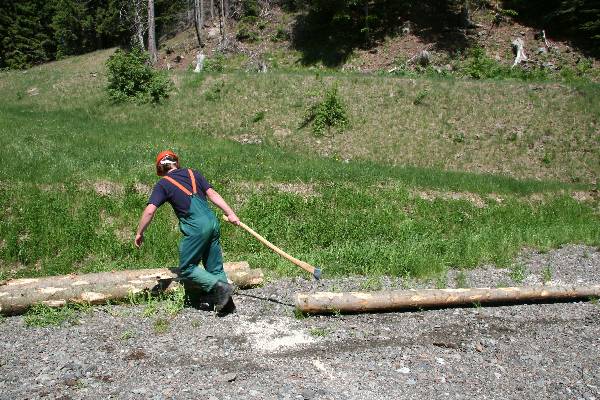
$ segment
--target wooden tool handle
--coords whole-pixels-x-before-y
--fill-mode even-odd
[[[240,221],[239,227],[240,226],[262,243],[269,248],[278,254],[286,259],[291,262],[315,276],[319,274],[315,274],[315,267],[288,254],[270,242],[252,229],[242,222]],[[227,216],[223,215],[223,219],[226,221],[229,221]]]

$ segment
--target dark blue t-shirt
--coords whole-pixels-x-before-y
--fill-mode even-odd
[[[191,201],[190,197],[168,180],[163,178],[158,181],[154,187],[147,204],[152,204],[159,208],[164,202],[169,202],[178,218],[183,217],[187,214],[190,207]],[[170,172],[166,175],[170,177],[192,192],[192,183],[187,168],[181,168]],[[196,170],[192,170],[196,181],[197,193],[201,198],[206,199],[206,191],[212,187],[201,173]]]

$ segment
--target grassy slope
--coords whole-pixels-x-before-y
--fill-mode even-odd
[[[354,75],[271,74],[267,75],[232,74],[200,76],[182,73],[174,75],[179,91],[162,106],[109,105],[103,93],[103,62],[108,52],[100,52],[20,72],[0,74],[0,155],[3,167],[0,173],[0,279],[14,276],[176,265],[177,226],[169,208],[161,209],[141,251],[134,251],[130,240],[154,178],[150,160],[162,148],[173,148],[181,154],[185,164],[199,167],[248,224],[299,258],[323,266],[328,274],[365,273],[432,275],[451,267],[469,267],[488,262],[505,264],[524,246],[547,248],[570,242],[600,244],[598,201],[576,202],[568,193],[589,188],[551,181],[519,181],[507,177],[443,171],[439,168],[503,171],[518,177],[566,177],[588,182],[598,175],[598,135],[594,134],[598,116],[598,90],[593,86],[578,88],[538,84],[535,91],[526,85],[508,82],[423,81]],[[351,131],[332,138],[315,138],[306,130],[297,129],[306,108],[324,86],[336,81],[353,115]],[[226,259],[243,259],[281,273],[292,273],[296,269],[267,251],[240,230],[227,226],[222,230]],[[548,163],[522,162],[529,159],[530,142],[553,154]],[[425,103],[416,107],[412,101],[423,88],[429,88]],[[518,126],[531,128],[506,141],[503,136]],[[230,139],[262,140],[262,144],[241,144]],[[265,111],[265,119],[251,122],[258,111]],[[496,135],[491,127],[500,125],[503,135]],[[405,162],[418,167],[394,167]],[[39,95],[27,94],[34,87]],[[458,125],[463,135],[455,136]]]

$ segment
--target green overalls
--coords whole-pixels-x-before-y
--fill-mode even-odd
[[[179,244],[179,254],[180,260],[179,265],[181,278],[188,280],[200,286],[203,291],[209,292],[218,280],[227,283],[227,277],[224,271],[222,253],[219,240],[220,234],[220,224],[214,213],[209,207],[207,201],[197,194],[196,183],[192,170],[188,169],[192,184],[191,192],[173,178],[168,176],[164,177],[191,198],[190,208],[185,216],[179,217],[179,227],[183,236]],[[198,267],[201,260],[204,268]]]

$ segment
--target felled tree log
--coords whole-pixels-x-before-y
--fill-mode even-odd
[[[496,288],[444,289],[431,289],[365,292],[349,292],[343,293],[319,292],[311,294],[299,292],[296,296],[296,306],[299,311],[316,314],[321,313],[350,313],[373,312],[396,311],[409,309],[453,307],[477,304],[510,304],[540,301],[552,301],[586,299],[600,296],[600,286],[590,286],[586,287],[518,287]]]
[[[126,299],[130,294],[146,291],[156,292],[172,290],[177,284],[176,280],[177,276],[176,269],[154,269],[126,270],[88,274],[16,279],[0,283],[0,314],[13,315],[23,313],[32,305],[40,303],[55,307],[61,306],[69,303],[82,303],[101,304],[115,300]],[[224,263],[224,268],[230,281],[242,289],[256,286],[261,284],[263,280],[263,272],[259,269],[250,269],[248,263],[244,262]]]

